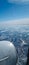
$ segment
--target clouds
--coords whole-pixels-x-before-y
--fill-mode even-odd
[[[15,3],[13,2],[17,3],[24,2],[29,2],[29,0],[8,0],[8,2]]]
[[[9,2],[14,3],[15,2],[16,3],[27,2],[29,2],[29,0],[0,0],[0,2],[6,2],[11,3]]]
[[[29,2],[29,0],[0,0],[3,1],[14,2]]]
[[[23,18],[25,19],[13,20],[8,21],[0,22],[0,28],[3,27],[7,27],[17,25],[29,25],[29,18]]]
[[[14,2],[29,2],[29,0],[0,0],[0,1],[4,2],[2,1]]]

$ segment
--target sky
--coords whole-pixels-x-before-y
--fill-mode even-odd
[[[15,21],[17,20],[21,21],[20,20],[24,19],[26,22],[28,20],[29,22],[29,0],[0,0],[0,22],[6,22],[11,21],[11,22],[15,20]],[[26,21],[26,19],[27,19],[27,20]]]

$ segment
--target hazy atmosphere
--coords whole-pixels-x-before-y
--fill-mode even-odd
[[[27,61],[28,48],[29,48],[29,0],[0,0],[0,44],[1,46],[0,46],[0,61],[1,61],[1,59],[4,60],[4,61],[0,62],[0,65],[3,65],[4,64],[4,65],[15,65],[15,63],[14,62],[16,62],[15,59],[16,59],[16,54],[14,53],[17,52],[17,62],[16,65],[26,65]],[[2,57],[5,56],[7,53],[6,54],[4,50],[6,50],[8,52],[9,47],[7,45],[8,45],[8,43],[5,43],[5,41],[8,41],[14,44],[16,51],[14,52],[14,50],[13,50],[14,56],[11,54],[11,58],[9,59],[9,57],[7,57],[3,59]],[[14,47],[11,48],[11,50],[9,51],[8,55],[10,53],[10,51],[12,52],[12,48],[14,48]],[[12,58],[15,56],[14,62],[13,61]],[[4,42],[1,43],[1,41],[4,41]],[[5,60],[7,58],[7,60]],[[9,62],[11,60],[11,62]],[[12,64],[12,62],[14,63]],[[1,48],[3,48],[1,49]],[[1,44],[2,44],[2,45]],[[5,46],[5,47],[4,47]],[[6,47],[7,47],[7,48]],[[2,54],[1,54],[2,53]],[[10,56],[10,55],[9,55]],[[5,62],[4,62],[5,61]],[[8,61],[8,62],[7,61]],[[29,63],[29,62],[28,62]],[[3,64],[2,63],[3,63]]]

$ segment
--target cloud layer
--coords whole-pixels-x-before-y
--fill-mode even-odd
[[[13,20],[8,21],[0,22],[0,27],[3,27],[4,25],[4,27],[16,25],[29,25],[29,18],[23,18],[25,19]]]

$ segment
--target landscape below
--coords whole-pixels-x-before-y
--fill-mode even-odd
[[[18,58],[17,65],[26,65],[27,60],[27,56],[29,45],[29,26],[28,25],[26,26],[22,25],[22,26],[11,27],[7,28],[1,28],[0,31],[0,41],[5,40],[12,42],[15,46],[18,54]]]

